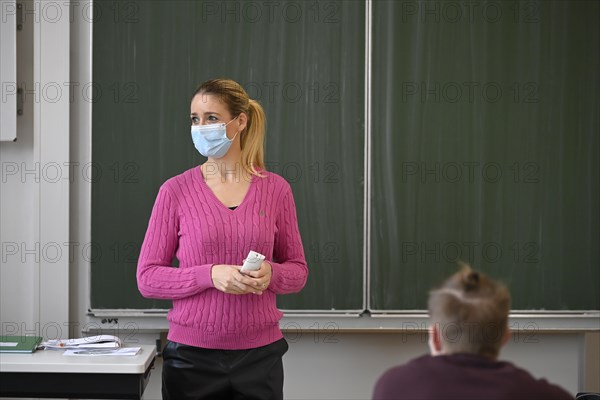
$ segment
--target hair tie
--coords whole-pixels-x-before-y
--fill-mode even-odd
[[[480,281],[480,277],[478,272],[472,271],[471,271],[466,275],[465,284],[465,288],[467,291],[475,289],[478,285]]]

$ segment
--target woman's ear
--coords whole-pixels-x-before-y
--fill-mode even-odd
[[[246,127],[248,122],[248,119],[247,114],[242,112],[243,113],[240,113],[237,120],[238,120],[238,128],[241,133]]]
[[[428,329],[429,333],[429,338],[428,342],[430,350],[432,356],[435,356],[443,354],[441,335],[439,328],[439,324],[431,324]]]

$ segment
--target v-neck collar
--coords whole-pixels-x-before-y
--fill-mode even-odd
[[[193,174],[195,179],[198,180],[201,187],[218,205],[220,209],[230,214],[234,214],[240,209],[244,208],[245,204],[249,202],[254,193],[256,184],[256,177],[253,175],[251,175],[251,180],[250,185],[241,203],[233,210],[221,202],[206,182],[204,178],[201,166],[197,166],[197,171]]]

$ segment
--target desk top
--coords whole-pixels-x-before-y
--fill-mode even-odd
[[[0,353],[0,372],[57,373],[100,373],[123,374],[143,374],[150,366],[155,357],[156,349],[155,345],[141,345],[141,351],[135,356],[64,356],[62,350],[39,350],[30,354]]]

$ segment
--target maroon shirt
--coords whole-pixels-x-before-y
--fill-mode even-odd
[[[378,381],[374,390],[373,399],[415,400],[424,399],[496,400],[533,399],[556,400],[573,400],[574,396],[557,386],[550,383],[544,379],[536,379],[532,375],[508,362],[494,360],[474,354],[462,353],[458,354],[434,356],[427,355],[414,359],[406,364],[392,368],[385,373]]]

